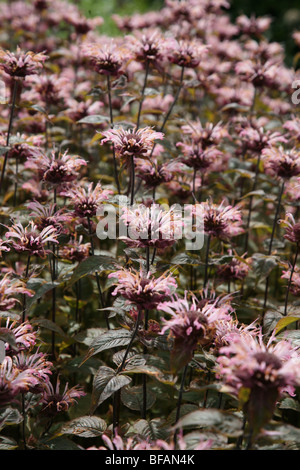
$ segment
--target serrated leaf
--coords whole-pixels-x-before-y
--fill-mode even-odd
[[[76,282],[83,277],[94,273],[98,271],[108,270],[109,269],[113,269],[115,265],[115,261],[113,258],[103,255],[93,255],[86,259],[77,266],[74,271],[69,281],[69,286]]]
[[[154,441],[158,439],[163,439],[163,440],[167,438],[169,433],[164,425],[164,421],[160,418],[156,418],[149,421],[141,419],[134,423],[133,428],[136,433],[141,435],[144,439],[148,439]]]
[[[143,386],[134,386],[132,387],[126,387],[122,388],[121,395],[121,400],[123,404],[131,410],[138,411],[142,412],[143,408]],[[150,390],[148,389],[146,399],[147,397],[146,410],[150,409],[154,404],[156,400],[155,394]]]
[[[226,411],[213,409],[201,409],[188,414],[179,420],[174,427],[174,429],[181,428],[207,428],[211,430],[225,434],[231,437],[235,437],[239,436],[242,432],[242,419],[232,413]]]
[[[15,334],[10,330],[8,328],[0,327],[0,341],[4,341],[2,342],[7,343],[16,351],[18,351],[18,349],[16,341]]]
[[[23,417],[21,413],[16,409],[14,408],[8,407],[0,410],[0,430],[4,428],[5,426],[9,425],[13,425],[21,423],[23,421]]]
[[[101,366],[98,371],[94,378],[93,384],[93,388],[91,409],[91,413],[94,413],[95,409],[108,398],[123,387],[127,385],[131,382],[131,378],[125,375],[117,375],[114,370],[105,366]]]
[[[8,437],[2,436],[0,436],[0,450],[13,450],[17,448],[18,446],[17,442],[13,439]]]
[[[102,335],[96,338],[91,342],[89,350],[85,358],[85,360],[92,356],[101,352],[104,350],[110,349],[115,347],[124,346],[128,345],[131,339],[132,335],[130,331],[123,329],[118,329],[114,330],[109,330],[105,331]]]
[[[44,318],[40,318],[38,319],[34,319],[30,322],[33,324],[51,331],[53,331],[59,334],[60,336],[65,337],[67,336],[61,328],[55,323],[50,320]]]
[[[101,115],[89,115],[76,122],[79,124],[101,124],[107,122],[109,122],[109,117]]]
[[[95,416],[84,416],[75,419],[64,425],[60,430],[60,434],[68,434],[75,435],[86,438],[91,438],[101,436],[104,431],[106,430],[107,426],[106,422],[102,418]]]

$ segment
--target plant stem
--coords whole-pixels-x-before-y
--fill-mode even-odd
[[[249,233],[250,223],[252,213],[253,195],[250,196],[249,205],[248,216],[247,221],[246,232],[246,236],[245,243],[244,252],[247,252],[248,248]],[[257,161],[255,175],[254,184],[253,182],[252,192],[256,190],[257,182],[258,178],[260,161],[261,157],[261,154],[259,154]]]
[[[288,285],[286,293],[284,311],[284,316],[288,315],[287,314],[287,311],[288,299],[292,281],[292,279],[297,261],[297,259],[299,251],[299,245],[297,242],[297,245],[295,257],[292,267]]]
[[[135,178],[135,168],[134,157],[135,156],[131,155],[131,162],[130,166],[131,174],[131,207],[133,204],[134,200],[134,196]]]
[[[26,294],[24,294],[23,297],[23,301],[22,318],[22,322],[24,322],[26,317]],[[26,268],[25,274],[25,278],[27,281],[29,270],[31,256],[29,254],[28,256]]]
[[[10,146],[9,145],[12,128],[14,113],[16,101],[17,91],[17,80],[14,79],[13,90],[12,101],[10,114],[6,143],[6,147]],[[8,156],[8,150],[5,154],[3,166],[1,175],[0,186],[0,192],[1,192],[3,185],[4,180],[5,172]]]
[[[274,239],[276,228],[276,224],[277,224],[280,207],[283,193],[284,189],[285,182],[283,180],[280,191],[277,204],[276,211],[273,223],[272,232],[270,241],[269,245],[268,254],[270,256],[272,251],[272,247]],[[268,294],[269,280],[270,276],[268,276],[266,280],[266,282],[264,300],[263,308],[265,309],[267,302]]]
[[[183,370],[183,371],[180,388],[178,397],[176,413],[175,422],[176,425],[179,420],[180,418],[180,413],[182,401],[183,392],[184,388],[185,381],[188,368],[188,364],[186,364]],[[174,436],[174,445],[176,448],[177,438],[177,431],[175,431]]]
[[[102,292],[100,282],[99,276],[97,270],[95,273],[97,286],[98,290],[101,307],[104,308],[104,301]],[[93,237],[91,224],[90,217],[87,217],[88,225],[89,235],[91,246],[91,253],[93,257],[95,253],[94,248],[94,246]],[[108,329],[110,329],[109,321],[108,320],[107,314],[105,311],[105,318],[106,324]]]
[[[27,450],[26,437],[26,415],[25,404],[25,400],[24,393],[22,393],[22,413],[23,417],[22,426],[22,436],[23,440],[24,450]]]
[[[127,357],[132,345],[138,331],[138,328],[140,323],[142,310],[140,308],[138,311],[138,316],[135,325],[134,330],[129,343],[125,351],[121,365],[118,369],[118,372],[121,372],[124,368]]]
[[[138,115],[137,119],[136,130],[138,130],[140,123],[140,119],[143,101],[144,101],[145,91],[147,84],[148,77],[149,71],[149,61],[147,58],[146,63],[145,74],[143,88],[142,87],[142,92],[141,99],[139,104]]]
[[[207,242],[206,252],[205,263],[205,270],[204,281],[204,285],[203,283],[204,288],[206,287],[208,280],[208,267],[209,253],[210,247],[211,235],[208,235]]]
[[[181,72],[179,87],[178,86],[177,92],[173,101],[165,117],[160,129],[160,132],[162,132],[166,124],[179,97],[183,84],[184,71],[184,67],[182,67]]]
[[[182,67],[181,72],[180,81],[176,94],[172,103],[167,113],[159,130],[161,132],[163,131],[166,124],[169,118],[178,99],[183,85],[184,69],[184,67]],[[156,144],[153,145],[155,146],[153,146],[149,157],[151,158],[153,154]]]
[[[142,415],[142,419],[146,419],[147,405],[147,378],[146,374],[142,374],[143,394],[143,398]],[[146,248],[146,271],[147,275],[150,269],[150,249],[148,245]],[[149,311],[145,309],[145,313],[144,328],[146,332],[148,329],[148,323]],[[147,354],[147,350],[148,351],[146,346],[144,346],[143,351],[143,355]]]
[[[111,89],[110,76],[107,76],[107,82],[108,98],[109,102],[110,118],[110,122],[112,129],[114,126],[113,113],[112,106]],[[118,170],[116,158],[114,144],[113,146],[113,156],[114,174],[115,180],[118,192],[119,195],[121,191],[120,189],[120,185],[118,175]]]

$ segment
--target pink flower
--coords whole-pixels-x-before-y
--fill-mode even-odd
[[[196,214],[196,224],[198,219],[201,223],[197,227],[198,231],[202,229],[202,220],[203,222],[203,229],[205,234],[221,239],[227,240],[244,232],[242,225],[243,224],[241,211],[239,206],[234,207],[230,205],[225,206],[225,201],[218,205],[209,200],[192,206],[191,207],[191,214]]]
[[[15,250],[20,253],[24,252],[31,256],[35,255],[44,259],[49,250],[44,247],[49,243],[58,243],[57,236],[57,231],[55,227],[51,226],[46,227],[41,231],[39,231],[36,225],[31,220],[28,225],[24,228],[20,221],[11,227],[6,227],[10,230],[5,234],[10,243]]]
[[[34,374],[34,369],[20,370],[16,365],[13,360],[10,356],[6,356],[3,361],[0,365],[0,406],[10,405],[13,403],[18,402],[17,397],[20,393],[26,393],[40,382]]]
[[[21,352],[13,357],[14,366],[20,371],[24,371],[29,370],[33,377],[38,381],[30,385],[28,391],[32,393],[37,394],[42,393],[47,384],[49,384],[49,375],[52,375],[51,369],[53,366],[52,362],[48,361],[46,354],[38,352],[30,355],[25,355],[24,352]]]
[[[287,213],[285,218],[284,220],[280,220],[281,225],[285,227],[285,231],[284,238],[295,244],[300,244],[300,222],[296,222],[295,218],[294,218],[293,214],[289,213]]]
[[[265,344],[263,337],[261,333],[257,336],[234,335],[228,345],[220,348],[218,375],[228,391],[237,396],[243,397],[242,390],[247,392],[243,405],[248,418],[251,430],[256,434],[271,418],[277,401],[285,393],[294,394],[294,387],[300,386],[300,358],[298,349],[285,340],[277,340],[274,333]]]
[[[150,273],[144,274],[142,270],[138,271],[131,269],[125,269],[123,268],[115,272],[109,274],[108,278],[117,278],[116,287],[112,294],[115,296],[119,294],[132,303],[136,304],[139,309],[151,309],[156,308],[159,303],[167,299],[174,291],[177,287],[176,280],[169,274],[164,274],[157,278]]]
[[[128,50],[123,47],[118,46],[114,41],[102,45],[95,43],[83,45],[83,53],[90,61],[94,69],[98,74],[102,74],[108,76],[118,76],[122,74],[122,68],[129,56]]]
[[[209,47],[195,40],[182,40],[170,39],[166,44],[167,55],[170,62],[186,68],[196,68],[200,63],[203,58],[208,51]]]
[[[101,144],[107,142],[111,142],[114,146],[117,156],[125,160],[132,157],[146,158],[150,153],[154,145],[156,139],[163,139],[164,135],[163,133],[154,131],[151,127],[148,127],[137,129],[131,129],[127,130],[120,128],[115,128],[102,132],[105,138],[101,140]]]
[[[214,146],[219,144],[224,138],[228,138],[229,136],[228,132],[224,125],[220,122],[214,124],[211,122],[206,122],[204,127],[199,119],[196,121],[191,121],[181,127],[183,133],[188,135],[192,140],[194,144],[200,144],[203,150],[210,146]]]
[[[71,221],[71,214],[67,213],[62,209],[56,210],[56,204],[51,204],[44,205],[37,201],[34,201],[27,204],[27,207],[33,211],[30,215],[33,219],[34,224],[36,225],[39,231],[41,231],[45,228],[51,226],[55,227],[57,231],[57,234],[67,232],[65,225]]]
[[[63,154],[59,153],[56,155],[55,151],[52,151],[50,155],[48,155],[41,153],[35,154],[28,158],[27,162],[25,163],[25,167],[37,170],[41,180],[55,187],[72,182],[77,178],[80,167],[87,164],[85,160],[75,155],[70,156],[66,150]]]
[[[170,320],[163,319],[164,326],[161,331],[162,335],[169,329],[173,341],[173,345],[171,355],[171,367],[173,371],[179,370],[185,365],[189,363],[193,356],[194,351],[200,346],[209,348],[213,344],[216,330],[216,326],[220,320],[231,320],[230,312],[234,310],[226,303],[218,304],[218,297],[213,303],[207,302],[202,305],[194,294],[190,294],[186,291],[183,299],[178,298],[178,296],[174,296],[172,300],[159,303],[157,309],[163,311],[171,316]]]
[[[64,244],[62,248],[60,249],[59,254],[62,259],[65,259],[74,262],[81,262],[85,259],[89,257],[91,247],[91,243],[87,243],[83,244],[82,241],[83,237],[81,235],[78,240],[72,238],[68,243]]]
[[[21,51],[18,47],[15,53],[1,49],[0,50],[0,67],[9,75],[13,77],[18,77],[23,78],[28,75],[32,75],[37,73],[43,66],[44,61],[48,58],[44,53],[35,53],[30,51],[26,52]]]
[[[102,189],[101,183],[97,183],[93,189],[93,183],[89,183],[87,187],[79,186],[73,187],[66,191],[64,195],[71,198],[71,202],[73,203],[74,207],[74,211],[75,215],[81,218],[90,218],[96,215],[97,209],[101,203],[108,200],[110,195],[113,194],[113,191],[106,189]]]
[[[7,342],[6,345],[6,355],[14,355],[22,351],[27,350],[31,350],[36,343],[37,336],[37,332],[33,330],[32,325],[27,321],[21,323],[17,321],[11,321],[9,317],[6,322],[5,328],[9,331],[14,335],[15,342],[16,344],[17,350],[13,349]],[[29,291],[31,296],[33,295],[33,291]]]
[[[51,382],[46,382],[43,392],[42,401],[43,406],[41,412],[44,415],[50,417],[55,417],[57,414],[68,411],[71,406],[77,403],[77,399],[86,395],[86,394],[81,387],[77,385],[69,389],[67,382],[63,391],[60,390],[60,380],[57,376],[56,386],[54,388]]]
[[[20,302],[16,296],[20,294],[27,295],[31,297],[34,295],[33,291],[26,288],[26,284],[21,280],[12,278],[11,273],[6,273],[0,281],[0,311],[4,312],[13,308],[14,308],[15,304]]]
[[[277,178],[281,178],[287,180],[295,176],[300,176],[300,153],[297,148],[287,149],[287,150],[280,146],[279,148],[275,147],[264,149],[262,153],[263,157],[264,168],[266,173]]]
[[[119,217],[127,227],[128,225],[129,237],[120,237],[128,246],[137,247],[155,246],[160,249],[173,245],[180,236],[182,232],[183,225],[181,212],[171,207],[169,210],[165,210],[158,204],[151,204],[150,208],[142,204],[123,208],[123,214]]]

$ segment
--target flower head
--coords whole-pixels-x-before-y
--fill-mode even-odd
[[[11,273],[6,273],[0,281],[0,311],[4,312],[12,309],[19,300],[16,296],[20,294],[31,296],[33,296],[33,292],[26,288],[26,283],[19,279],[13,279],[10,274]]]
[[[146,275],[141,269],[137,271],[133,269],[125,269],[123,268],[115,272],[109,274],[108,278],[117,278],[116,287],[112,294],[114,296],[118,294],[122,295],[126,299],[130,302],[135,304],[140,309],[151,309],[156,308],[159,303],[167,299],[174,291],[177,287],[176,280],[169,274],[164,274],[157,278],[153,276],[149,271]]]
[[[34,370],[29,368],[24,370],[20,370],[16,365],[13,360],[10,356],[6,356],[0,365],[0,406],[6,406],[18,401],[17,396],[21,393],[25,393],[29,391],[32,387],[37,386],[39,382],[38,378],[34,374]]]
[[[300,153],[298,149],[294,148],[286,150],[282,146],[278,147],[273,147],[262,150],[264,166],[266,173],[277,178],[281,178],[287,180],[295,176],[300,176]]]
[[[115,128],[102,132],[104,139],[102,139],[101,144],[107,142],[111,142],[114,146],[116,153],[116,155],[126,161],[128,158],[133,157],[146,158],[150,153],[154,145],[156,139],[163,139],[164,135],[163,133],[154,131],[150,126],[136,130],[135,128],[126,130],[121,128]]]
[[[296,221],[292,213],[287,213],[285,219],[280,221],[283,226],[285,227],[285,231],[284,238],[288,240],[293,243],[300,244],[300,222],[296,222]]]
[[[25,165],[26,167],[37,170],[41,180],[52,186],[58,186],[72,182],[77,178],[80,167],[87,164],[85,160],[75,155],[69,155],[66,150],[63,154],[59,152],[57,155],[55,151],[52,151],[50,155],[39,153],[32,156],[28,159]]]
[[[110,76],[119,76],[122,72],[122,68],[128,56],[128,51],[113,42],[102,45],[96,44],[98,43],[86,44],[83,48],[83,52],[85,56],[89,59],[95,71],[99,74]]]
[[[186,364],[192,359],[193,353],[199,346],[205,347],[209,347],[213,344],[216,332],[216,328],[219,321],[230,320],[233,309],[228,303],[222,303],[218,304],[219,300],[218,298],[212,303],[208,301],[201,304],[194,294],[190,294],[186,291],[183,299],[178,298],[178,296],[174,296],[172,300],[163,302],[158,305],[157,309],[163,311],[171,316],[170,320],[163,319],[164,326],[161,331],[162,334],[169,330],[174,343],[171,355],[171,366],[174,370],[178,370]]]
[[[90,183],[86,188],[81,186],[77,187],[71,188],[65,193],[66,196],[71,198],[71,200],[74,206],[74,211],[75,215],[81,218],[90,218],[96,215],[97,209],[102,202],[107,201],[109,197],[112,193],[112,191],[107,189],[103,189],[99,182],[93,189],[93,183]]]
[[[16,223],[11,227],[7,227],[9,231],[5,233],[6,237],[12,246],[16,251],[20,253],[25,252],[31,256],[35,255],[44,258],[49,251],[49,250],[45,248],[48,242],[58,243],[57,236],[57,231],[55,227],[51,226],[46,227],[41,231],[39,231],[37,226],[31,220],[28,225],[24,227],[21,222]]]
[[[34,201],[27,204],[27,207],[32,210],[29,216],[33,217],[33,221],[37,227],[40,232],[45,228],[52,226],[56,228],[57,234],[66,231],[65,226],[66,223],[70,222],[71,218],[71,215],[67,213],[62,209],[56,210],[56,204],[51,204],[44,205],[37,201]]]
[[[23,51],[18,47],[15,53],[1,49],[0,50],[0,67],[9,75],[13,77],[18,77],[23,78],[29,75],[37,74],[43,66],[43,64],[47,57],[44,53],[35,53],[30,51],[26,52]]]
[[[203,221],[203,229],[207,235],[221,239],[228,239],[243,233],[242,222],[242,214],[238,205],[234,207],[230,205],[225,206],[224,200],[221,204],[215,204],[210,200],[207,201],[191,207],[191,212],[196,215],[196,220]],[[201,225],[199,229],[202,229]]]
[[[151,204],[150,208],[142,204],[141,204],[128,207],[123,207],[123,213],[120,218],[125,225],[127,225],[129,230],[129,237],[119,237],[129,246],[143,247],[150,246],[154,246],[159,249],[161,249],[174,244],[181,234],[183,225],[181,212],[172,207],[168,210],[164,210],[159,204]]]
[[[242,389],[247,393],[243,403],[252,430],[257,433],[261,428],[272,416],[277,400],[286,392],[293,395],[295,387],[300,385],[300,358],[298,349],[294,347],[286,340],[277,340],[273,334],[265,344],[262,333],[256,336],[233,335],[228,345],[221,348],[218,360],[219,366],[218,375],[230,391],[236,395],[245,396],[240,393]]]
[[[59,252],[60,258],[68,260],[74,262],[81,262],[85,259],[89,257],[91,247],[91,243],[82,243],[83,236],[80,236],[78,240],[71,238],[69,242],[63,245]]]
[[[170,62],[186,68],[196,68],[200,63],[200,62],[207,52],[209,47],[203,44],[196,41],[186,40],[178,40],[173,39],[166,45],[168,51],[167,55]]]
[[[77,385],[69,389],[68,382],[62,392],[60,386],[60,380],[58,376],[56,383],[55,388],[50,381],[46,383],[43,391],[42,402],[43,406],[41,412],[45,415],[49,417],[55,417],[57,414],[68,411],[70,407],[76,403],[79,398],[86,395],[80,386]]]

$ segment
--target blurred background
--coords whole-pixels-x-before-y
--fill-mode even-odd
[[[229,0],[231,4],[231,8],[228,12],[233,19],[242,14],[260,16],[269,16],[273,19],[272,26],[268,35],[268,40],[280,42],[285,45],[287,55],[286,59],[288,63],[291,63],[293,57],[297,51],[295,44],[291,37],[291,33],[295,30],[300,30],[300,0]],[[84,12],[89,17],[100,15],[105,19],[105,23],[102,28],[103,33],[113,35],[119,34],[117,28],[110,16],[114,13],[120,15],[129,15],[135,13],[144,13],[151,10],[159,10],[164,4],[164,0],[111,0],[107,1],[103,0],[73,0]]]

